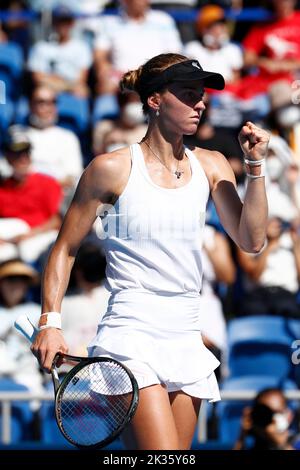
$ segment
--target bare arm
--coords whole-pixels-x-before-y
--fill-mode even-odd
[[[297,271],[298,281],[300,281],[300,236],[298,232],[298,227],[292,226],[290,232],[293,244],[293,252],[295,260],[296,267]]]
[[[50,74],[42,72],[33,72],[32,77],[33,81],[37,84],[43,84],[51,87],[55,89],[57,93],[64,92],[71,92],[81,97],[86,97],[89,93],[87,84],[88,70],[83,68],[77,81],[69,81],[58,75],[54,74]]]
[[[97,92],[100,94],[110,93],[114,93],[117,91],[119,82],[122,74],[119,74],[114,68],[110,60],[110,55],[109,51],[98,49],[95,51],[94,58],[97,81]]]
[[[227,232],[237,245],[243,250],[247,252],[259,252],[264,244],[266,233],[267,211],[267,203],[264,178],[249,179],[246,193],[244,203],[242,203],[237,193],[235,178],[232,170],[228,162],[223,155],[217,152],[212,152],[209,160],[206,164],[208,178],[210,182],[212,195],[221,223]],[[245,155],[252,160],[259,160],[265,157],[267,150],[267,146],[269,139],[269,134],[251,123],[247,123],[242,129],[239,136],[240,144]],[[256,166],[254,171],[260,171]]]
[[[298,70],[300,67],[300,61],[295,58],[289,59],[267,58],[269,57],[259,56],[255,51],[248,49],[250,50],[245,50],[244,55],[244,67],[253,67],[258,66],[266,70],[270,73],[285,72],[292,72]]]
[[[61,224],[61,219],[60,215],[56,214],[51,217],[48,221],[43,224],[36,227],[32,228],[29,232],[22,235],[19,235],[8,240],[7,239],[8,242],[17,244],[24,240],[51,230],[57,230],[60,228]]]
[[[97,211],[102,204],[110,202],[114,197],[118,195],[126,183],[129,172],[126,168],[126,158],[119,152],[121,157],[110,154],[100,156],[94,159],[82,175],[72,203],[66,215],[56,242],[49,257],[44,273],[42,283],[42,313],[54,311],[60,313],[61,303],[69,281],[70,273],[78,249],[82,240],[88,233],[96,218]],[[57,352],[66,352],[67,348],[60,331],[55,328],[48,328],[39,332],[32,346],[32,350],[39,360],[42,367],[49,371],[54,357]],[[44,314],[40,319],[39,326],[45,325],[47,318]]]
[[[266,247],[260,254],[254,257],[249,254],[242,251],[243,250],[238,250],[238,260],[240,265],[243,270],[249,277],[251,279],[256,282],[259,280],[266,267],[268,257],[270,253],[273,249],[274,244],[270,243]]]

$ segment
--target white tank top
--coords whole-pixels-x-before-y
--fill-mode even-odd
[[[178,294],[197,297],[201,288],[202,272],[201,252],[207,202],[209,194],[209,184],[204,171],[196,157],[189,149],[185,149],[190,162],[192,175],[190,180],[185,186],[174,189],[168,189],[155,184],[149,175],[140,144],[135,144],[130,147],[132,163],[131,172],[126,187],[114,205],[102,207],[99,215],[102,220],[102,233],[97,233],[103,240],[103,247],[107,260],[107,278],[109,290],[114,294],[125,289],[166,295]]]

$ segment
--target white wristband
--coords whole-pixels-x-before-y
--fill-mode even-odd
[[[43,313],[41,316],[47,315],[47,320],[45,324],[39,327],[39,330],[41,330],[52,327],[54,328],[61,329],[61,314],[58,312],[45,312],[47,313]]]
[[[250,166],[260,166],[265,162],[265,158],[264,158],[260,160],[251,160],[251,159],[249,160],[248,158],[244,158],[245,163]]]
[[[256,175],[246,172],[246,174],[250,179],[254,179],[261,178],[265,176],[265,170],[266,166],[265,163],[265,159],[264,159],[257,161],[255,165],[252,163],[249,164],[249,160],[245,159],[246,166],[247,165],[248,165],[252,168],[253,167],[260,167],[260,173],[257,175]]]

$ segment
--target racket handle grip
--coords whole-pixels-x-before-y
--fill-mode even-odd
[[[29,342],[33,342],[37,333],[38,333],[38,329],[32,324],[28,317],[24,314],[24,315],[19,316],[16,320],[14,324],[15,328],[23,334]]]

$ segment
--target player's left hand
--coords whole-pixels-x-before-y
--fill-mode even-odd
[[[266,157],[268,149],[268,145],[270,138],[270,134],[265,130],[248,121],[242,128],[239,134],[238,138],[243,152],[246,158],[250,160],[260,160]]]

